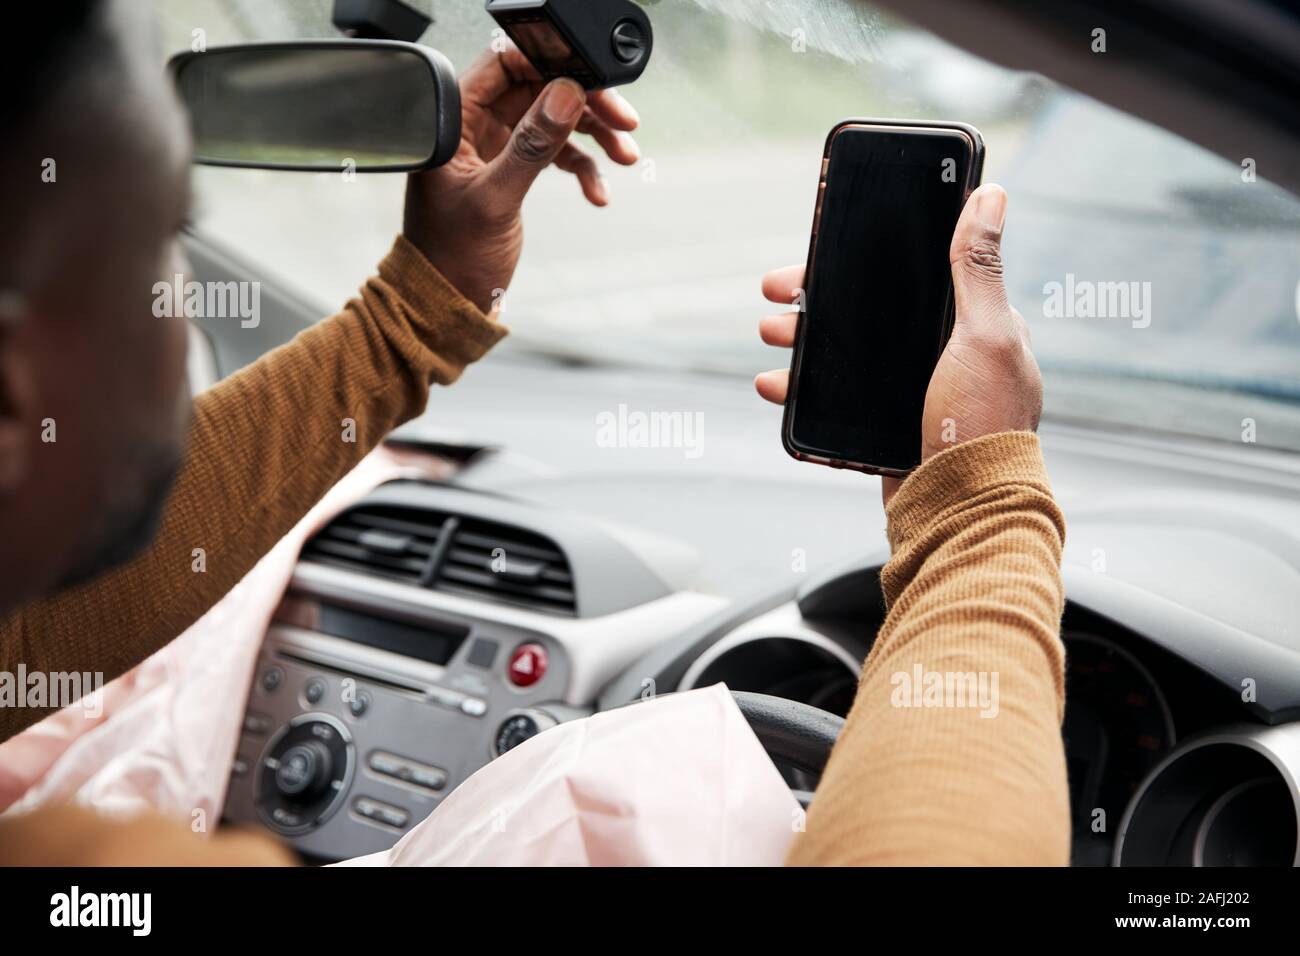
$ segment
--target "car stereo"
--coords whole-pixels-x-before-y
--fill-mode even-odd
[[[447,794],[489,760],[557,722],[549,709],[564,696],[569,667],[563,648],[548,635],[523,627],[430,610],[415,614],[375,608],[351,595],[306,593],[300,583],[282,600],[260,649],[247,700],[240,740],[231,770],[223,820],[265,827],[311,862],[336,861],[387,849],[432,811]]]

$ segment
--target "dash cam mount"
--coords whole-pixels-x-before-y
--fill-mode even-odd
[[[332,22],[344,35],[360,39],[377,39],[416,42],[432,22],[432,16],[418,10],[401,0],[333,0]]]
[[[572,77],[588,91],[631,83],[644,73],[654,43],[649,16],[631,0],[487,0],[486,9],[547,81],[560,77]]]

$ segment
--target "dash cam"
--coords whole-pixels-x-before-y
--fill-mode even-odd
[[[644,11],[629,0],[488,0],[486,8],[547,82],[558,77],[570,77],[590,91],[634,82],[644,71],[649,60],[653,43],[651,23]]]

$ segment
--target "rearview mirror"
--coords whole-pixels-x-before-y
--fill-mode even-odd
[[[460,97],[452,65],[443,55],[427,47],[395,41],[346,39],[248,44],[177,54],[167,65],[192,120],[195,162],[212,165],[297,170],[380,172],[414,171],[441,165],[454,156],[460,142]]]

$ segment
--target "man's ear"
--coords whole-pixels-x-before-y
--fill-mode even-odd
[[[6,498],[18,489],[27,478],[30,465],[30,429],[32,425],[29,414],[34,394],[31,361],[21,344],[20,329],[29,320],[26,303],[21,295],[0,289],[0,500]]]

